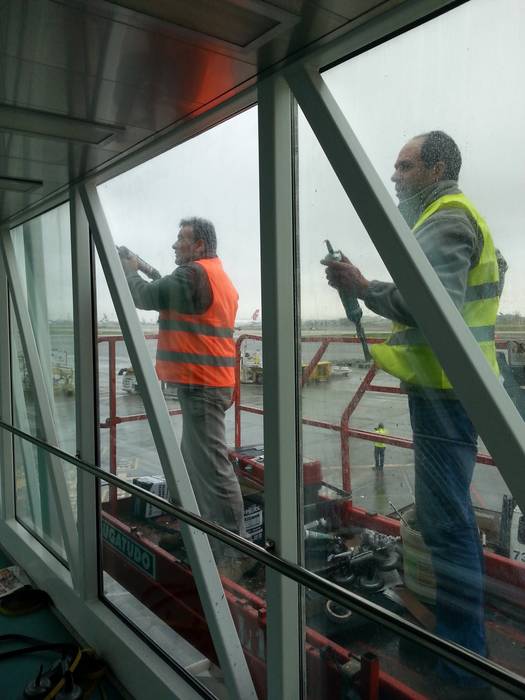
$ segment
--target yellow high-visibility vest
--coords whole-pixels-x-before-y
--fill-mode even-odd
[[[498,376],[499,372],[496,358],[495,337],[495,325],[499,302],[498,289],[499,275],[495,248],[487,224],[467,197],[462,194],[454,194],[441,196],[426,208],[412,229],[414,233],[432,214],[443,208],[459,207],[464,209],[477,224],[483,236],[483,247],[479,261],[468,273],[465,301],[461,313],[483,352],[493,372]],[[399,378],[407,383],[438,389],[450,389],[452,386],[438,360],[419,329],[394,322],[391,334],[384,343],[371,346],[371,351],[377,365],[390,374]]]
[[[379,435],[383,435],[388,434],[388,431],[384,428],[377,428],[373,430],[375,431],[374,432]],[[383,448],[385,448],[385,444],[381,442],[374,442],[374,447]]]

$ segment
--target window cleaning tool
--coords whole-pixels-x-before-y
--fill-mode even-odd
[[[125,246],[117,246],[117,250],[120,257],[126,259],[130,258],[135,257],[138,263],[138,270],[142,272],[149,278],[153,281],[155,281],[161,278],[160,272],[148,263],[135,253]]]
[[[372,358],[369,349],[364,330],[361,324],[362,310],[359,304],[357,297],[350,295],[348,291],[339,289],[338,292],[348,319],[354,323],[356,329],[356,333],[361,343],[365,360],[370,362]],[[335,252],[329,240],[324,240],[329,254],[323,260],[328,261],[342,262],[342,253],[339,249]]]

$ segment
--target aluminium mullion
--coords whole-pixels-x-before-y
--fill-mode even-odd
[[[49,444],[59,446],[58,438],[47,386],[39,356],[28,310],[24,298],[24,293],[12,242],[11,236],[7,235],[1,238],[1,247],[20,335],[21,341],[41,420],[43,435]],[[72,580],[75,584],[78,579],[78,546],[76,526],[63,469],[59,459],[49,453],[49,476],[60,528]]]
[[[409,300],[411,312],[439,359],[515,499],[525,513],[525,481],[522,474],[525,461],[525,433],[523,420],[496,376],[489,369],[486,359],[460,314],[394,203],[321,76],[309,67],[300,67],[287,71],[287,78],[292,90],[332,167],[404,298]],[[344,248],[352,259],[351,238]]]
[[[5,423],[12,423],[11,374],[11,337],[9,332],[10,324],[9,319],[8,282],[2,256],[0,256],[0,328],[4,329],[4,341],[0,345],[0,414]],[[5,521],[15,517],[15,485],[13,455],[13,437],[3,429],[0,433],[0,453],[1,457],[0,470],[0,518]],[[9,229],[0,229],[0,237],[9,236]]]
[[[260,213],[262,301],[263,361],[265,372],[263,388],[264,393],[265,537],[275,543],[275,553],[295,564],[299,563],[299,518],[298,495],[303,487],[299,466],[299,432],[298,372],[296,327],[294,226],[293,153],[294,101],[288,86],[282,77],[274,76],[260,83],[258,89]],[[301,698],[303,645],[300,613],[300,590],[297,583],[270,568],[266,568],[267,623],[267,685],[269,698]]]
[[[77,189],[73,188],[70,194],[70,218],[73,297],[76,417],[76,434],[77,458],[96,464],[96,423],[97,409],[95,401],[95,336],[92,282],[91,243],[87,219]],[[97,500],[97,479],[92,475],[82,471],[77,473],[77,526],[80,550],[83,554],[79,561],[79,595],[85,600],[95,599],[98,594]]]
[[[133,302],[100,200],[93,183],[80,186],[80,192],[95,243],[132,364],[142,390],[141,394],[152,434],[170,493],[185,509],[198,514],[199,510],[184,461],[174,433],[166,403],[156,376]],[[230,696],[241,700],[256,699],[256,694],[208,539],[204,532],[181,523],[181,532],[206,619]]]

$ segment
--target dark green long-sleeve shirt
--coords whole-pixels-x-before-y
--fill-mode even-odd
[[[196,262],[192,262],[177,267],[172,273],[154,282],[147,282],[135,271],[124,268],[131,293],[136,307],[145,310],[159,310],[171,309],[184,314],[200,314],[205,312],[210,306],[212,302],[212,292],[207,273],[203,267]]]

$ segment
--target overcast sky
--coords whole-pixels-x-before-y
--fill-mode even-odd
[[[323,75],[391,195],[395,197],[390,177],[399,148],[412,136],[432,129],[444,129],[456,139],[464,157],[460,184],[489,223],[496,243],[510,263],[501,311],[525,313],[525,288],[523,231],[525,227],[524,199],[525,195],[525,103],[522,68],[525,63],[525,0],[473,0],[331,70]],[[240,293],[239,318],[248,318],[260,303],[257,112],[254,108],[98,188],[116,243],[127,245],[165,274],[173,270],[172,246],[181,217],[196,215],[212,219],[218,232],[219,252]],[[299,181],[302,318],[337,317],[343,315],[335,292],[327,287],[319,261],[324,252],[323,239],[330,238],[336,247],[341,247],[370,278],[390,279],[387,272],[303,117],[299,122]],[[99,290],[99,315],[115,316],[102,284]],[[141,317],[155,319],[155,315],[140,313]]]

